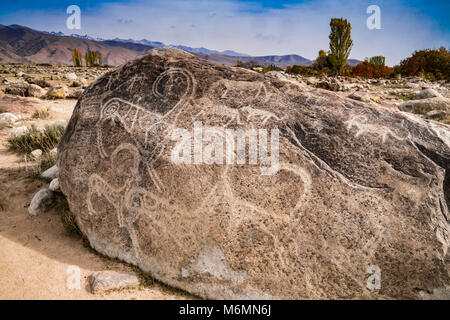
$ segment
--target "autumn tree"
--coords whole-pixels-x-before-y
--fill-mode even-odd
[[[312,68],[318,71],[318,72],[327,73],[327,74],[330,73],[330,70],[332,66],[330,62],[329,56],[328,56],[326,51],[324,50],[320,50],[318,54],[318,56],[312,66]]]
[[[346,19],[334,18],[330,21],[331,32],[329,36],[330,42],[330,50],[329,59],[334,68],[338,73],[342,73],[346,65],[346,62],[350,54],[353,44],[351,37],[351,25]]]
[[[79,52],[77,48],[75,48],[72,54],[73,65],[76,67],[81,67],[82,65],[82,57],[80,52]]]
[[[88,50],[85,54],[85,58],[86,66],[89,67],[98,66],[102,65],[102,57],[101,52]]]

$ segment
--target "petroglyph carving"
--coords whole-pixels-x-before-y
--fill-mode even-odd
[[[385,143],[389,135],[396,140],[403,141],[409,137],[400,137],[388,127],[382,127],[378,124],[373,124],[368,122],[367,116],[355,116],[344,122],[347,126],[347,130],[350,131],[354,127],[358,128],[356,133],[354,137],[358,137],[364,134],[371,134],[379,136],[382,138],[382,142]]]
[[[264,83],[260,82],[237,81],[233,80],[224,80],[217,81],[211,88],[211,96],[216,98],[218,100],[212,103],[218,103],[236,109],[258,103],[265,103],[269,98],[269,93]]]

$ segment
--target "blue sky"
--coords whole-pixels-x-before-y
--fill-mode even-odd
[[[391,65],[410,55],[413,51],[426,48],[450,47],[450,0],[398,0],[394,1],[380,0],[227,0],[117,0],[95,1],[88,0],[50,1],[0,0],[0,24],[19,24],[41,30],[83,34],[105,38],[123,38],[146,39],[155,41],[221,50],[229,49],[254,55],[298,54],[314,60],[320,49],[328,49],[329,20],[333,17],[345,17],[352,23],[352,37],[355,43],[350,57],[361,59],[375,55],[386,55],[387,63]],[[81,8],[81,30],[66,29],[66,8],[73,3]],[[373,4],[381,7],[381,30],[370,30],[366,27],[367,7]]]

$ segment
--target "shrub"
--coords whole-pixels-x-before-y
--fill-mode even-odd
[[[103,62],[102,59],[102,54],[100,53],[101,52],[88,50],[85,54],[85,58],[86,66],[88,67],[101,66]]]
[[[65,128],[63,125],[47,125],[43,130],[38,129],[34,124],[29,129],[27,133],[23,135],[15,137],[10,137],[7,142],[10,149],[22,153],[27,154],[36,149],[41,149],[45,153],[56,147],[60,139],[64,132]]]
[[[317,70],[311,67],[296,65],[292,66],[288,66],[285,71],[288,73],[293,74],[303,75],[308,76],[316,76],[320,74]]]
[[[412,56],[401,61],[400,65],[395,68],[396,72],[400,73],[404,76],[421,76],[433,80],[450,80],[450,51],[443,47],[437,50],[423,50],[414,52]]]
[[[357,67],[352,68],[350,72],[351,76],[357,76],[367,78],[386,78],[390,77],[393,73],[395,68],[387,67],[381,64],[371,63],[371,62],[367,60],[363,62],[362,62],[356,66]]]

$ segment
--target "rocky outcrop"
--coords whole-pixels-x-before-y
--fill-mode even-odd
[[[165,283],[208,298],[276,298],[296,299],[343,298],[421,298],[427,292],[450,286],[449,252],[450,156],[450,131],[448,126],[378,105],[365,103],[341,97],[332,92],[305,86],[291,80],[268,77],[249,70],[214,65],[176,49],[158,49],[102,76],[87,88],[79,99],[67,129],[58,147],[59,183],[80,228],[97,251],[133,264]],[[237,140],[247,134],[249,139]]]

